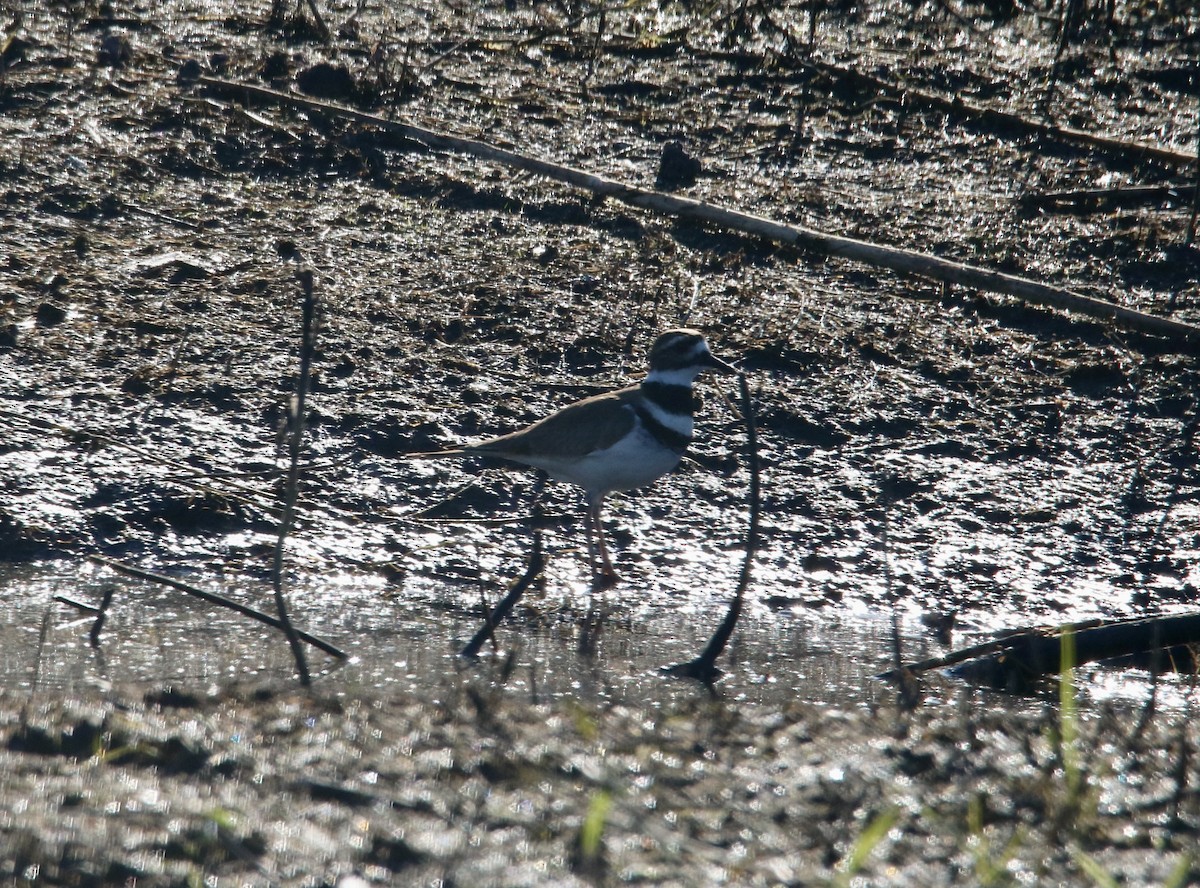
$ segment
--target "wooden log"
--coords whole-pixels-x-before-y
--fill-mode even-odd
[[[1040,680],[1060,672],[1062,638],[1067,634],[1075,635],[1075,666],[1098,661],[1118,661],[1144,654],[1154,657],[1154,652],[1161,652],[1163,668],[1173,662],[1185,665],[1196,662],[1184,656],[1182,647],[1200,644],[1200,613],[1110,621],[1090,621],[1054,628],[1030,628],[1007,633],[1002,637],[939,657],[887,671],[875,677],[895,681],[903,674],[916,675],[934,670],[949,669],[954,676],[976,684],[1013,691],[1026,690]]]
[[[1054,212],[1089,213],[1113,207],[1137,207],[1169,201],[1192,201],[1196,196],[1197,188],[1193,185],[1157,185],[1107,189],[1087,189],[1025,194],[1019,200],[1023,206],[1030,209],[1042,209]]]
[[[1027,278],[949,260],[913,250],[886,246],[780,222],[696,200],[638,187],[475,140],[454,136],[325,102],[249,84],[204,75],[197,81],[205,87],[352,121],[393,132],[431,148],[468,154],[552,179],[640,208],[741,232],[807,250],[989,292],[1013,296],[1032,304],[1110,321],[1142,333],[1168,337],[1190,353],[1200,344],[1200,327],[1050,285]]]

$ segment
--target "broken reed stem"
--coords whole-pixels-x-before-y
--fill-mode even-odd
[[[509,590],[495,609],[489,611],[484,601],[484,624],[460,652],[460,657],[475,658],[488,639],[496,646],[494,631],[497,625],[504,620],[525,592],[536,580],[545,566],[546,560],[543,549],[542,532],[542,513],[541,500],[546,478],[545,473],[539,472],[536,479],[533,494],[533,541],[525,573],[510,586]]]
[[[128,576],[145,580],[173,588],[205,601],[231,610],[276,629],[283,629],[283,624],[275,617],[221,595],[201,589],[179,580],[131,566],[102,555],[91,554],[86,556],[88,560]],[[333,644],[301,630],[295,630],[299,639],[333,657],[345,660],[348,655]]]
[[[101,603],[97,612],[96,618],[89,633],[89,641],[92,648],[99,648],[100,635],[107,618],[107,611],[111,603],[115,590],[113,586],[109,586],[104,589]]]
[[[476,657],[483,646],[493,636],[495,626],[504,620],[528,588],[533,584],[544,567],[545,557],[542,550],[540,529],[534,539],[525,573],[512,585],[504,598],[491,612],[486,615],[484,624],[460,652],[460,656],[467,658]]]
[[[749,517],[746,538],[746,552],[735,593],[724,619],[700,655],[693,661],[664,668],[665,673],[678,677],[696,679],[710,688],[722,673],[714,664],[724,651],[735,628],[743,607],[745,593],[750,582],[753,563],[758,546],[760,518],[760,474],[755,417],[746,374],[739,374],[739,381],[743,415],[747,436],[747,458],[750,475],[749,488]]]
[[[329,42],[331,38],[331,32],[323,17],[317,4],[317,0],[307,0],[307,5],[314,19],[319,34],[323,42]]]
[[[914,677],[905,670],[903,659],[903,648],[894,579],[890,562],[890,529],[892,508],[895,504],[895,498],[892,493],[893,485],[889,482],[884,484],[884,513],[881,531],[882,565],[885,582],[885,595],[890,604],[891,616],[891,639],[894,663],[893,674],[897,676],[898,690],[897,694],[898,704],[901,710],[906,711],[914,709],[918,701],[917,685]]]
[[[302,329],[299,373],[296,392],[290,409],[289,466],[272,574],[275,601],[279,619],[293,654],[303,687],[312,683],[306,658],[295,629],[289,619],[283,587],[283,555],[287,537],[293,521],[299,486],[299,460],[305,424],[305,404],[315,340],[315,311],[314,278],[311,268],[303,267],[295,273],[303,291],[302,312]]]
[[[1140,333],[1167,337],[1184,345],[1180,350],[1191,352],[1200,342],[1200,326],[1141,311],[1028,278],[957,262],[909,249],[891,247],[795,225],[789,225],[709,203],[634,186],[577,169],[497,147],[478,140],[458,137],[337,105],[254,85],[203,75],[198,80],[200,86],[328,115],[396,133],[433,149],[472,155],[564,183],[646,210],[771,240],[788,246],[988,292],[1015,297],[1027,303],[1116,323]],[[1156,156],[1151,148],[1145,148],[1145,156]],[[1055,127],[1048,131],[1059,134],[1065,130]]]

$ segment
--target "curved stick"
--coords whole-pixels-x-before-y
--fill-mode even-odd
[[[96,554],[89,554],[86,559],[123,574],[174,588],[205,601],[224,607],[277,629],[283,629],[283,623],[277,618],[219,594],[210,592],[176,579],[128,565],[111,558]],[[296,630],[299,639],[334,657],[344,660],[349,655],[332,644],[301,630]]]
[[[743,607],[744,595],[750,581],[753,561],[758,546],[760,505],[760,482],[755,419],[746,376],[742,374],[739,378],[743,412],[747,433],[747,456],[750,473],[749,494],[749,519],[746,538],[746,553],[734,597],[723,620],[701,654],[692,661],[663,668],[665,673],[678,677],[694,679],[711,688],[723,673],[714,663],[724,651],[735,628]]]

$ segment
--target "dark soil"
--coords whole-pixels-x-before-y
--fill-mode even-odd
[[[656,331],[687,323],[754,379],[763,467],[763,539],[747,606],[761,628],[815,609],[834,618],[898,615],[908,637],[955,618],[959,638],[1000,626],[1181,610],[1198,597],[1195,463],[1198,369],[1193,346],[665,218],[322,115],[251,103],[197,85],[200,73],[291,90],[758,215],[1022,275],[1199,325],[1200,259],[1191,238],[1196,168],[1056,139],[914,99],[905,87],[1179,152],[1195,150],[1199,19],[1192,3],[1018,4],[836,4],[811,21],[810,5],[360,4],[320,1],[332,37],[323,41],[305,3],[268,22],[263,8],[167,3],[20,4],[0,17],[0,560],[71,565],[94,553],[205,583],[265,585],[278,526],[284,425],[297,377],[300,262],[316,268],[320,316],[297,525],[288,551],[289,580],[313,592],[304,614],[339,608],[338,588],[464,619],[524,569],[530,477],[394,458],[517,427],[563,402],[636,377]],[[1137,711],[1090,702],[1077,720],[1051,700],[1023,706],[949,689],[914,714],[887,705],[741,704],[706,697],[527,699],[494,674],[433,667],[427,687],[381,694],[366,686],[301,693],[289,682],[171,685],[20,682],[0,696],[0,874],[20,884],[330,884],[352,872],[371,882],[516,885],[622,881],[797,885],[864,875],[874,884],[1163,883],[1185,884],[1200,811],[1188,694],[1134,731]],[[615,500],[607,516],[623,582],[610,596],[606,667],[619,672],[631,629],[666,612],[694,631],[717,621],[741,564],[747,472],[729,383],[709,381],[692,461],[649,491]],[[577,491],[550,487],[546,579],[512,633],[551,621],[574,642],[589,606]],[[1168,185],[1145,202],[1037,200],[1050,191]],[[771,653],[759,637],[741,667],[768,675]],[[8,633],[34,651],[37,625]]]

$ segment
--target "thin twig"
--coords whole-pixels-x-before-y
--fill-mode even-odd
[[[146,580],[173,588],[208,602],[234,611],[276,629],[282,629],[283,625],[277,618],[224,596],[201,589],[179,580],[131,566],[104,556],[92,554],[87,556],[88,560],[128,576]],[[332,644],[301,630],[296,630],[299,639],[336,658],[346,659],[348,655]]]
[[[57,602],[73,608],[84,614],[95,616],[100,613],[100,608],[96,606],[84,603],[61,594],[57,594],[53,596],[53,600]]]
[[[315,338],[315,312],[314,279],[312,270],[306,267],[296,271],[303,292],[302,311],[302,329],[299,373],[296,393],[292,406],[289,442],[289,470],[284,492],[283,515],[280,521],[272,574],[276,608],[300,675],[301,684],[307,687],[311,682],[307,662],[297,634],[288,616],[286,599],[283,588],[283,557],[287,537],[293,521],[299,486],[299,460],[305,424],[305,405]]]
[[[325,102],[249,84],[202,75],[198,82],[204,86],[317,112],[395,132],[431,148],[473,155],[585,189],[636,207],[769,239],[786,245],[989,292],[1017,297],[1031,304],[1113,321],[1140,332],[1169,337],[1186,343],[1190,348],[1200,344],[1200,327],[1169,318],[1149,314],[1128,307],[1019,276],[952,261],[913,250],[890,247],[779,222],[695,200],[641,188],[501,148],[477,140],[461,138]]]
[[[744,420],[747,434],[747,459],[750,473],[749,492],[749,518],[746,536],[746,552],[735,593],[724,619],[700,655],[692,661],[663,668],[664,672],[676,677],[694,679],[711,688],[723,672],[714,664],[724,651],[735,628],[743,607],[745,593],[750,582],[753,563],[758,546],[760,515],[760,486],[758,449],[755,417],[746,375],[742,374],[739,378]]]
[[[107,618],[107,611],[114,594],[114,587],[109,586],[104,589],[101,603],[97,611],[96,618],[89,633],[89,641],[92,648],[99,648],[99,643],[100,635]]]
[[[494,627],[506,618],[527,589],[534,583],[545,565],[545,557],[542,550],[540,533],[535,535],[526,571],[510,588],[503,600],[488,614],[484,625],[461,650],[460,655],[466,658],[474,658],[486,642],[493,637]]]

